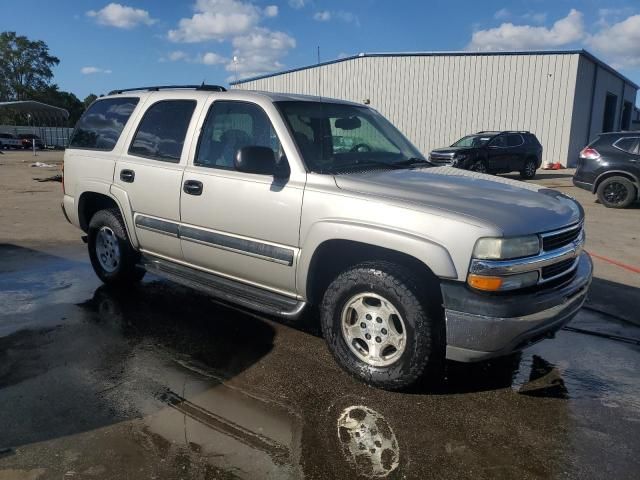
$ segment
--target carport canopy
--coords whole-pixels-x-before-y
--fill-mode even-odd
[[[59,121],[69,119],[69,112],[65,109],[58,107],[35,101],[28,100],[26,101],[18,101],[0,102],[0,110],[5,109],[17,112],[31,115],[35,124],[36,122],[41,123],[44,121]]]

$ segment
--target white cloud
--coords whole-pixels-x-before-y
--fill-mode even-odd
[[[296,47],[296,40],[283,32],[276,32],[263,28],[258,28],[247,35],[234,38],[232,43],[234,48],[233,54],[236,61],[230,61],[226,67],[227,71],[237,73],[239,78],[244,78],[279,70],[285,66],[280,61],[292,47]]]
[[[197,0],[195,6],[196,13],[190,18],[184,18],[180,20],[178,29],[168,31],[168,38],[175,42],[187,42],[192,43],[213,40],[222,41],[232,36],[244,34],[256,26],[260,19],[261,9],[251,3],[237,0]]]
[[[273,31],[260,25],[261,21],[278,15],[280,9],[275,5],[269,5],[263,8],[257,6],[249,0],[196,0],[194,7],[195,13],[189,18],[184,18],[179,21],[178,28],[168,31],[168,38],[175,42],[194,43],[214,40],[231,43],[236,62],[214,53],[207,53],[186,61],[195,61],[209,65],[226,64],[225,69],[246,77],[275,71],[283,68],[282,58],[296,45],[295,39],[283,32]]]
[[[319,11],[312,16],[317,21],[325,22],[333,19],[337,19],[346,23],[354,23],[358,26],[360,26],[359,18],[351,12],[341,11],[337,11],[333,12],[327,10]]]
[[[109,74],[113,72],[109,69],[105,69],[93,66],[88,66],[80,68],[81,73],[85,75],[102,73],[107,74]]]
[[[329,21],[331,18],[331,12],[330,12],[326,10],[325,11],[321,11],[317,12],[313,15],[313,18],[318,21]]]
[[[587,39],[587,45],[613,63],[616,68],[627,67],[640,67],[640,14],[630,16],[624,20],[609,26],[604,26],[595,34]]]
[[[468,50],[485,51],[518,50],[529,50],[561,47],[579,41],[585,37],[585,32],[582,12],[572,9],[567,16],[555,22],[551,28],[528,25],[515,25],[511,23],[503,23],[498,27],[474,32],[471,41],[467,47]]]
[[[272,18],[277,16],[279,12],[278,6],[276,5],[270,5],[264,8],[264,14],[267,18],[268,17]]]
[[[173,61],[177,61],[186,59],[188,57],[186,53],[183,51],[181,51],[177,50],[179,51],[174,51],[170,52],[167,56],[168,60]]]
[[[307,0],[289,0],[288,3],[292,8],[296,9],[300,9],[304,7],[307,2]]]
[[[99,11],[91,10],[85,13],[86,15],[95,19],[99,24],[126,29],[130,29],[140,24],[151,25],[157,21],[150,17],[149,11],[141,9],[134,8],[116,3],[110,3]]]
[[[207,65],[217,65],[227,63],[228,59],[216,53],[212,52],[208,52],[198,57],[198,62]]]
[[[498,20],[504,20],[510,17],[511,15],[508,9],[506,8],[502,8],[494,13],[494,18]]]

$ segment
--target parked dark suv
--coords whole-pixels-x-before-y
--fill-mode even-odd
[[[573,178],[573,184],[596,194],[600,203],[609,208],[625,208],[639,198],[640,193],[640,131],[634,132],[620,132],[602,133],[580,152],[576,171]]]
[[[484,173],[506,173],[515,171],[520,172],[521,177],[527,179],[534,178],[537,169],[541,166],[542,156],[542,146],[534,134],[526,131],[483,131],[462,138],[449,147],[436,149],[430,153],[429,160],[436,165],[448,165]]]

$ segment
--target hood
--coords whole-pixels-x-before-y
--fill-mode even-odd
[[[499,177],[448,167],[434,167],[430,168],[375,171],[336,175],[335,180],[338,187],[342,190],[385,197],[434,209],[452,212],[479,220],[486,225],[492,225],[498,228],[504,236],[525,235],[558,229],[579,222],[583,217],[582,208],[577,202],[560,192],[535,185]]]
[[[438,148],[431,151],[432,154],[435,153],[437,154],[448,155],[452,156],[459,152],[466,152],[471,151],[476,149],[473,147],[444,147],[442,148]]]

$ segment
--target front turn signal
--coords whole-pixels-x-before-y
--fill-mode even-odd
[[[503,281],[503,277],[484,276],[472,274],[469,274],[468,279],[468,284],[472,287],[479,290],[488,291],[497,291],[501,289]]]

